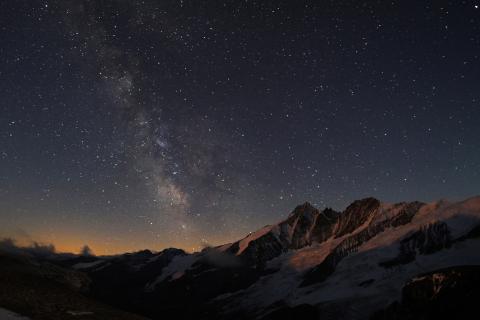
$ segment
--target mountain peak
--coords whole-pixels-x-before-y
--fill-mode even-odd
[[[307,201],[305,202],[301,205],[300,206],[306,207],[310,207],[314,208],[314,206],[309,202]]]
[[[375,203],[379,203],[381,202],[377,199],[373,197],[368,197],[362,199],[356,200],[349,205],[349,207],[357,205],[355,206],[358,206],[367,205]],[[348,206],[347,209],[348,211]]]
[[[340,237],[353,231],[367,221],[371,216],[380,206],[380,201],[372,197],[357,200],[350,204],[341,215],[339,219],[336,231],[336,237]]]
[[[312,215],[316,213],[318,213],[318,209],[308,202],[306,202],[302,204],[297,206],[291,213],[289,217],[305,215]]]

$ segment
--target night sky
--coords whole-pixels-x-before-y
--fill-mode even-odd
[[[150,248],[180,247],[190,251],[235,240],[250,232],[285,218],[296,205],[308,201],[320,208],[327,206],[342,210],[355,199],[372,196],[387,202],[410,200],[460,199],[480,193],[480,1],[296,1],[102,0],[67,0],[49,1],[5,0],[0,2],[0,237],[14,237],[20,244],[35,241],[54,244],[59,251],[76,251],[86,243],[99,255]]]

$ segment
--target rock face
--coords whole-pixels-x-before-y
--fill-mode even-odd
[[[397,266],[401,264],[406,264],[414,261],[417,254],[430,254],[451,246],[452,242],[450,232],[446,223],[442,222],[436,222],[425,226],[411,235],[400,241],[400,247],[398,256],[393,259],[380,263],[380,265],[388,268],[389,267]]]
[[[321,212],[312,206],[308,202],[300,206],[296,207],[287,220],[279,225],[280,233],[280,237],[285,240],[285,245],[290,249],[299,249],[312,244],[314,242],[322,242],[327,239],[332,235],[333,228],[337,220],[338,213],[331,209],[327,208]]]
[[[338,218],[338,213],[328,208],[322,211],[320,211],[307,202],[295,208],[287,219],[275,225],[266,227],[259,231],[248,236],[232,245],[228,251],[240,257],[249,264],[260,265],[264,265],[266,261],[276,257],[290,249],[299,249],[310,245],[315,242],[321,242],[331,237]]]
[[[437,270],[424,274],[419,275],[408,282],[402,289],[402,297],[401,302],[392,303],[388,308],[378,311],[372,316],[372,320],[393,319],[463,319],[475,318],[478,311],[477,303],[480,296],[480,266],[458,266],[440,270]]]
[[[376,316],[388,315],[395,301],[399,301],[405,283],[419,275],[443,268],[480,265],[480,196],[457,203],[437,202],[428,204],[417,202],[387,204],[371,197],[355,201],[341,213],[328,208],[319,210],[308,203],[297,206],[286,219],[258,230],[235,242],[189,254],[177,249],[168,249],[158,253],[146,251],[112,257],[76,257],[54,261],[64,267],[70,267],[87,274],[91,282],[88,296],[114,306],[152,318],[239,319],[277,319],[300,316],[305,319],[367,319],[380,309]],[[419,299],[423,290],[429,294],[429,285],[419,284],[407,285],[403,291],[405,301]],[[396,303],[399,310],[403,308],[404,301]],[[456,292],[459,296],[466,287],[462,286]],[[416,292],[413,299],[408,292]]]
[[[360,200],[354,202],[349,206],[347,208],[339,218],[337,225],[335,229],[335,237],[340,237],[352,232],[369,220],[379,207],[380,203],[377,199],[371,198]]]
[[[372,198],[356,201],[346,209],[340,217],[333,237],[342,239],[338,244],[328,255],[325,260],[306,274],[301,286],[307,286],[317,282],[323,281],[334,272],[337,264],[346,256],[357,251],[360,246],[387,228],[394,227],[409,223],[416,213],[419,211],[423,204],[418,202],[397,204],[391,208],[381,208],[378,200]],[[422,236],[416,236],[418,239]]]

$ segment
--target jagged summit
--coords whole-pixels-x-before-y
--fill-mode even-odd
[[[267,261],[289,250],[297,250],[315,244],[319,244],[330,239],[340,239],[358,230],[371,227],[369,238],[389,226],[395,226],[408,223],[424,204],[419,202],[405,203],[400,203],[393,205],[382,204],[378,199],[370,197],[352,202],[343,212],[337,212],[328,207],[320,211],[308,202],[297,206],[286,219],[276,224],[267,226],[234,243],[220,247],[222,250],[240,257],[245,260],[247,264],[262,265]]]
[[[310,215],[314,214],[318,212],[318,209],[315,207],[309,202],[306,202],[302,204],[297,206],[290,214],[289,217],[297,215],[301,215],[306,214]]]
[[[380,207],[380,201],[374,198],[371,197],[355,201],[346,208],[344,212],[340,215],[337,227],[336,226],[335,235],[336,237],[340,237],[353,231],[367,221],[370,216]]]

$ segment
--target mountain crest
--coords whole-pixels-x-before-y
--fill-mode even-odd
[[[309,215],[313,214],[318,213],[318,209],[308,202],[306,202],[302,204],[297,206],[291,213],[289,216],[291,217],[292,216],[308,214]]]
[[[346,208],[339,218],[337,227],[335,231],[335,235],[337,238],[352,232],[363,224],[367,222],[380,207],[380,201],[372,197],[356,200]]]

